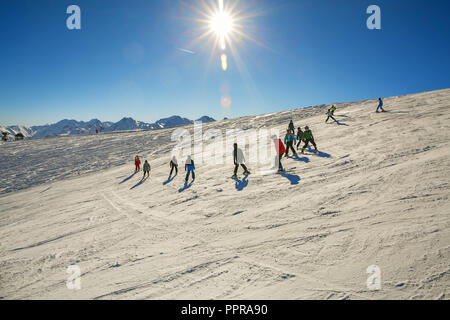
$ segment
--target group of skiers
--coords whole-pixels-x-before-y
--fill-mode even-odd
[[[272,136],[272,139],[275,145],[278,168],[278,172],[285,172],[281,160],[283,156],[289,157],[289,152],[292,151],[293,157],[297,156],[297,152],[300,148],[302,141],[304,144],[301,150],[302,155],[311,143],[317,153],[317,146],[312,132],[307,125],[303,131],[301,127],[297,127],[297,132],[295,135],[295,127],[292,119],[288,126],[287,132],[284,138],[284,145],[281,139],[276,136]],[[245,163],[245,159],[243,151],[239,148],[236,142],[233,149],[234,173],[232,178],[236,180],[239,167],[243,168],[245,176],[252,174],[248,169]],[[192,182],[195,182],[195,167],[194,160],[192,160],[191,156],[188,156],[185,163],[185,169],[186,173],[185,182],[187,184],[191,175],[192,175]],[[174,177],[178,176],[178,161],[175,155],[173,156],[169,164],[170,168],[169,180],[173,179],[171,174],[175,173]],[[333,117],[337,107],[334,104],[327,112],[327,118],[325,122],[327,123],[331,117],[336,123],[340,123]],[[143,167],[144,174],[143,179],[150,176],[149,175],[151,168],[147,160],[145,160]],[[135,173],[139,172],[141,163],[140,159],[137,155],[135,158]],[[383,108],[383,100],[379,97],[379,104],[376,112],[386,112]],[[294,149],[295,144],[297,151]]]
[[[282,165],[281,160],[283,156],[289,157],[289,151],[292,151],[294,157],[298,155],[294,147],[295,144],[298,152],[300,148],[302,141],[304,144],[300,152],[303,154],[310,143],[314,146],[316,152],[318,150],[312,132],[308,126],[306,126],[304,132],[301,127],[298,127],[296,136],[294,133],[294,124],[292,119],[289,124],[287,132],[284,139],[284,144],[277,136],[273,136],[272,138],[274,142],[277,155],[278,171],[283,172],[285,171]]]
[[[144,179],[149,176],[151,168],[151,167],[148,161],[146,159],[143,166],[143,170],[144,174],[143,179]],[[135,173],[139,172],[141,170],[140,168],[141,162],[139,156],[136,156],[135,159]]]
[[[187,174],[185,179],[186,183],[187,183],[191,174],[192,174],[192,182],[196,181],[195,180],[195,167],[194,160],[191,159],[191,156],[188,156],[185,165],[185,171],[187,171]],[[178,162],[176,156],[173,156],[169,164],[171,169],[170,172],[169,176],[169,180],[172,179],[172,174],[175,172],[174,178],[178,175]],[[149,160],[145,160],[143,167],[143,169],[144,175],[142,179],[148,178],[150,173],[151,167],[148,161]],[[137,173],[141,171],[140,164],[141,166],[141,161],[138,155],[135,158],[135,173]]]

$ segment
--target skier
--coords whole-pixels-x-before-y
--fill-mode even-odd
[[[274,142],[277,155],[276,158],[276,162],[278,162],[278,172],[283,172],[285,171],[282,165],[281,160],[282,157],[285,152],[286,151],[282,142],[281,139],[277,138],[277,136],[273,136],[272,138]]]
[[[149,174],[151,169],[150,165],[146,159],[144,164],[143,167],[144,174],[143,178],[144,180],[147,174],[147,177],[149,177]]]
[[[176,156],[173,156],[172,161],[171,159],[170,164],[171,172],[170,170],[169,180],[172,176],[172,174],[175,169],[175,176],[179,175],[178,174],[178,162]]]
[[[301,144],[303,135],[303,132],[300,126],[297,131],[297,139],[298,143],[297,146],[297,150],[298,150]]]
[[[306,126],[305,129],[303,136],[303,142],[305,143],[302,149],[302,153],[304,153],[305,150],[308,146],[310,142],[314,147],[317,152],[317,146],[314,140],[314,138],[312,132],[309,128],[310,127]]]
[[[286,145],[286,157],[290,156],[289,155],[289,150],[292,150],[293,154],[293,156],[296,156],[297,154],[293,147],[293,145],[297,143],[295,135],[293,130],[288,130],[286,135],[284,139],[284,141]]]
[[[379,98],[379,104],[376,111],[378,114],[380,109],[382,112],[386,112],[385,111],[383,108],[383,102],[382,98]]]
[[[289,130],[293,132],[295,132],[295,127],[292,119],[289,124],[288,129]]]
[[[232,177],[233,179],[237,178],[237,174],[239,167],[240,164],[244,170],[244,175],[246,176],[251,174],[247,168],[245,164],[245,159],[243,151],[239,148],[238,147],[237,143],[235,143],[234,146],[233,156],[235,168],[234,170],[234,174]]]
[[[327,116],[328,116],[325,122],[327,123],[330,118],[334,120],[337,124],[339,122],[333,117],[334,113],[332,110],[333,109],[329,109],[327,112]]]
[[[141,162],[138,156],[136,156],[135,159],[135,171],[136,173],[140,171],[140,166]]]
[[[195,180],[195,166],[194,162],[191,158],[191,156],[188,156],[185,165],[185,171],[187,171],[185,182],[187,183],[189,179],[190,174],[192,171],[192,176],[193,180],[192,182],[196,181]]]
[[[331,109],[331,110],[333,117],[336,110],[336,106],[334,104]]]

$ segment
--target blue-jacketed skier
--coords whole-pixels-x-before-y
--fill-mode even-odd
[[[286,145],[286,157],[290,156],[289,155],[289,150],[292,150],[293,154],[293,156],[296,156],[297,154],[293,146],[294,145],[297,143],[296,137],[294,133],[294,131],[288,130],[286,135],[284,139],[284,141]]]
[[[190,174],[192,173],[192,178],[193,178],[192,182],[196,181],[195,180],[195,167],[194,160],[191,159],[191,156],[188,156],[185,165],[185,171],[187,171],[187,172],[185,180],[186,184],[188,182]]]
[[[379,104],[376,111],[378,114],[380,109],[382,112],[386,112],[385,111],[383,108],[384,103],[383,102],[382,98],[379,98]]]

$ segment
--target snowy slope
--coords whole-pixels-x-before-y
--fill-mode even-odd
[[[326,106],[303,109],[207,124],[204,129],[257,128],[277,128],[283,131],[292,117],[295,124],[312,128],[321,153],[317,155],[309,152],[298,160],[286,159],[282,162],[290,171],[283,175],[262,175],[258,167],[252,166],[253,176],[237,185],[230,177],[233,169],[230,165],[206,165],[197,167],[197,182],[187,190],[182,190],[184,172],[173,181],[166,184],[173,129],[154,131],[34,140],[1,145],[0,159],[7,164],[0,173],[0,274],[0,296],[5,299],[185,299],[263,299],[449,299],[450,261],[450,148],[449,121],[450,89],[385,99],[389,113],[375,114],[376,100],[338,104],[336,114],[342,125],[324,123]],[[133,158],[136,153],[151,161],[152,167],[151,179],[140,185],[140,175],[130,176]],[[82,270],[81,290],[73,291],[66,288],[68,265],[78,265]],[[367,267],[377,265],[381,270],[381,291],[371,291],[366,287]]]

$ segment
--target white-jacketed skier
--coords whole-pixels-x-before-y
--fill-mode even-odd
[[[235,168],[234,170],[234,174],[232,178],[237,178],[237,174],[239,166],[243,166],[242,167],[244,170],[244,175],[250,175],[250,173],[245,164],[245,159],[243,151],[239,148],[238,147],[237,143],[235,143],[234,146],[233,156]]]

